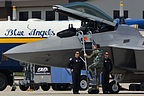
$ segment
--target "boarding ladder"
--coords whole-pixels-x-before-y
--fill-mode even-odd
[[[89,30],[85,36],[83,32],[84,31],[78,31],[77,33],[78,39],[79,39],[82,46],[82,50],[84,53],[85,54],[87,50],[92,50],[92,44],[94,41],[92,37],[92,32],[90,31]],[[89,81],[88,74],[88,66],[86,57],[84,57],[83,61],[85,62],[85,66],[87,78],[88,89],[91,81]],[[96,72],[96,70],[94,71]],[[95,74],[96,74],[97,73],[95,73]],[[94,85],[95,85],[95,84],[94,83]]]

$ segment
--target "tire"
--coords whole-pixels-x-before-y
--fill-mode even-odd
[[[41,85],[42,90],[44,91],[48,91],[50,89],[50,85],[48,84],[43,84],[45,85]]]
[[[24,85],[19,85],[19,88],[23,91],[27,91],[29,87],[30,86]]]
[[[115,81],[113,81],[109,83],[111,84],[109,85],[110,87],[110,92],[111,94],[115,94],[119,93],[120,89],[120,86],[118,82],[117,85]]]
[[[80,83],[80,90],[87,90],[88,87],[87,80],[86,76],[81,76]]]
[[[0,91],[2,91],[7,87],[8,81],[7,83],[7,78],[4,74],[0,73]]]

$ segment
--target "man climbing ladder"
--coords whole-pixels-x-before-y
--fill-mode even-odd
[[[88,70],[89,70],[92,77],[92,80],[94,80],[95,76],[95,68],[96,70],[96,89],[99,90],[100,78],[100,74],[102,71],[103,64],[104,60],[104,57],[103,50],[100,49],[100,45],[99,44],[95,44],[95,46],[93,43],[93,49],[94,49],[91,55],[87,56],[89,55],[85,54],[83,55],[88,58],[92,58],[93,56],[93,63],[92,64],[88,66]]]
[[[78,33],[78,37],[82,45],[83,51],[84,51],[85,61],[86,71],[89,70],[93,80],[93,85],[91,89],[90,90],[89,88],[90,92],[89,91],[87,92],[91,94],[95,94],[99,93],[99,86],[100,82],[99,84],[100,80],[100,74],[102,70],[104,60],[104,56],[103,52],[100,48],[100,45],[95,43],[92,37],[92,35],[91,31],[88,31],[86,36],[84,38],[83,32],[81,31],[79,32]],[[93,56],[93,62],[92,64],[88,66],[87,63],[86,57],[87,58],[92,58]],[[92,50],[93,49],[93,51],[91,55],[89,57],[86,53],[87,48],[88,50],[90,49]],[[92,47],[93,44],[93,48]],[[92,92],[91,90],[92,88]],[[89,81],[88,82],[89,84]]]

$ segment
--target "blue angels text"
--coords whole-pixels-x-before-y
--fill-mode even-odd
[[[28,28],[29,30],[29,32],[25,32],[24,30],[18,30],[16,27],[15,29],[9,28],[11,29],[7,29],[4,35],[6,36],[10,36],[15,37],[13,36],[20,37],[18,36],[22,37],[26,36],[30,37],[28,36],[37,37],[43,37],[41,38],[46,37],[47,37],[55,35],[54,31],[51,29],[45,30],[41,30],[34,28],[36,29],[32,29]]]

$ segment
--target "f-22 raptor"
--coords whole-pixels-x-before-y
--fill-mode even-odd
[[[117,82],[113,82],[112,81],[110,91],[111,89],[114,93],[118,93],[120,89],[119,84],[121,82],[125,82],[130,83],[134,82],[139,83],[143,83],[144,81],[144,29],[134,28],[124,24],[117,24],[112,18],[102,11],[95,6],[85,3],[79,2],[76,2],[67,4],[59,5],[54,5],[53,8],[56,12],[62,13],[70,17],[77,19],[81,21],[81,25],[80,28],[76,28],[72,27],[72,25],[67,29],[58,32],[56,36],[52,36],[48,39],[36,42],[21,45],[11,49],[4,53],[7,56],[13,59],[23,62],[31,63],[39,65],[55,66],[60,67],[67,67],[68,62],[69,58],[73,56],[73,55],[76,50],[81,51],[83,48],[81,41],[77,35],[77,33],[81,32],[84,34],[83,37],[88,37],[90,32],[91,34],[92,32],[92,40],[101,45],[101,48],[108,51],[113,62],[114,66],[112,73],[114,74]],[[91,60],[90,60],[86,63],[91,64]],[[61,25],[58,26],[62,26],[62,23]]]

